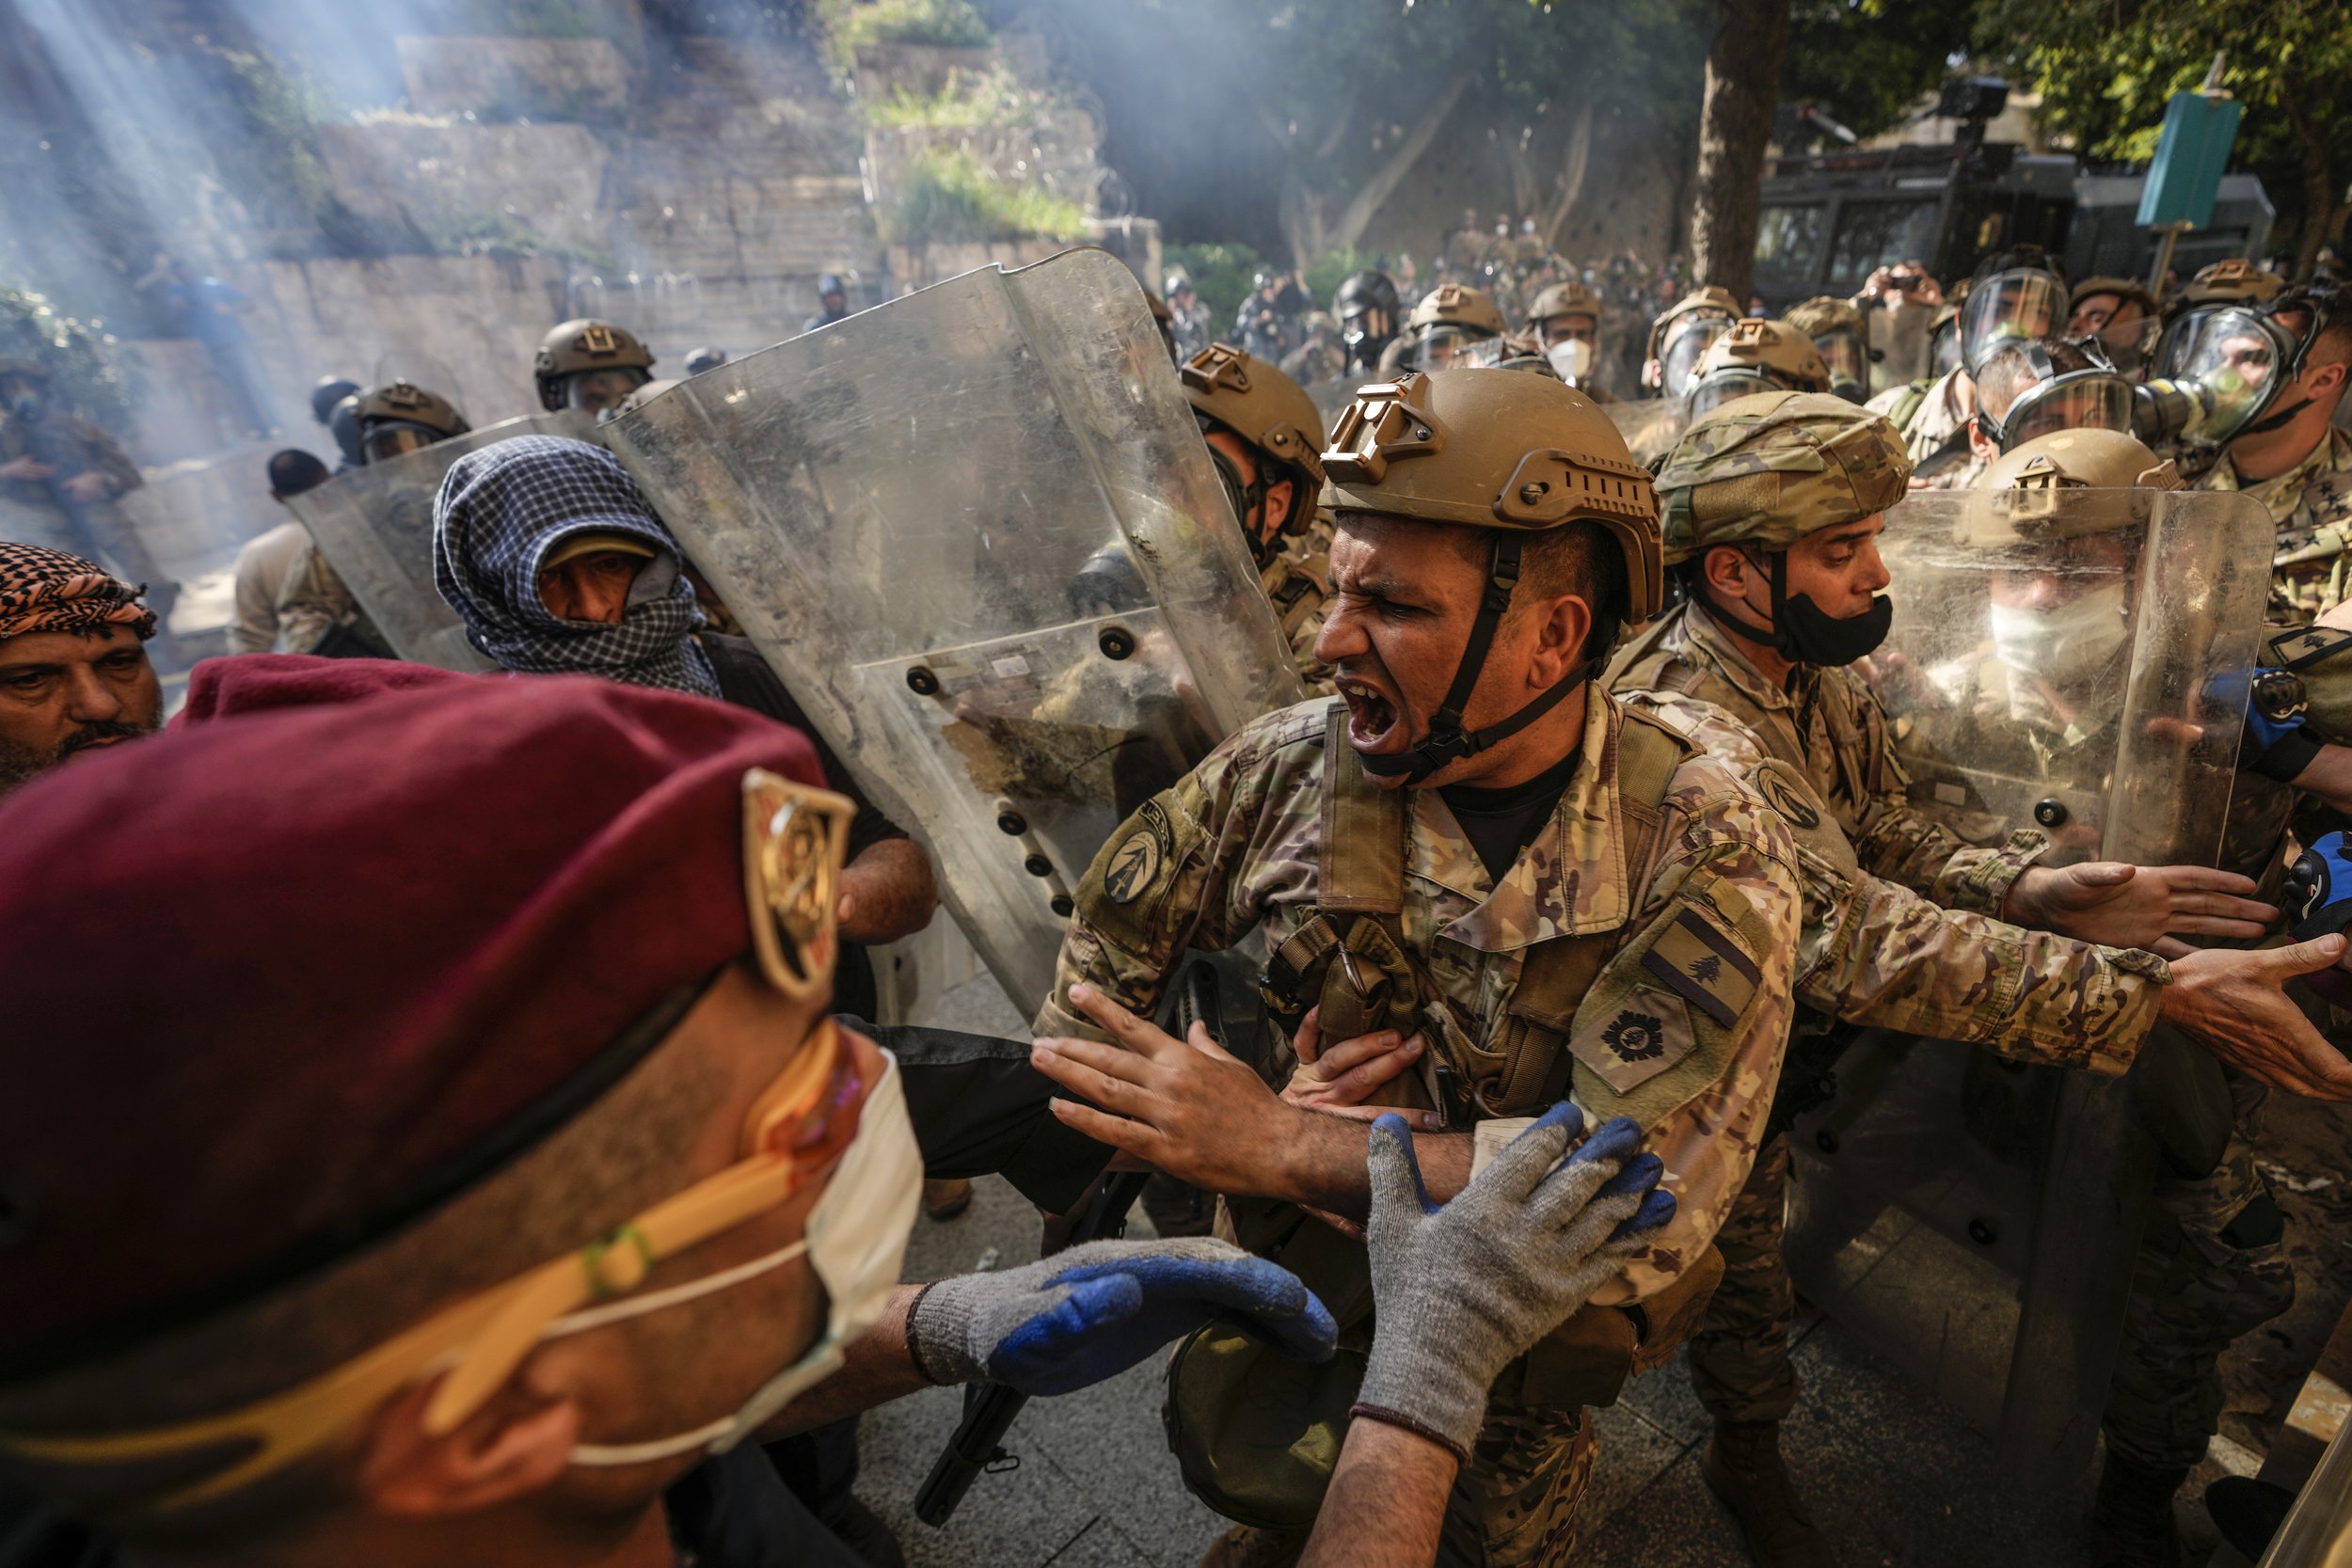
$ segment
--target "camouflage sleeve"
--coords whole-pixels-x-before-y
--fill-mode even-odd
[[[1891,731],[1875,697],[1856,680],[1853,684],[1862,743],[1877,764],[1869,800],[1850,841],[1864,871],[1913,890],[1944,907],[1998,917],[2013,883],[2049,847],[2047,836],[2028,828],[2012,832],[2002,845],[1989,847],[1970,844],[1914,806],[1909,798],[1910,777],[1895,750]]]
[[[1104,1033],[1067,1005],[1069,987],[1083,981],[1138,1015],[1152,1014],[1167,981],[1189,948],[1222,949],[1242,939],[1256,925],[1257,913],[1236,888],[1237,872],[1255,841],[1276,787],[1284,743],[1322,730],[1322,705],[1309,704],[1257,721],[1235,734],[1173,785],[1148,801],[1109,834],[1075,893],[1076,908],[1057,958],[1054,988],[1032,1021],[1035,1034],[1102,1039]]]
[[[1990,1047],[2013,1059],[2119,1076],[2131,1066],[2155,1020],[2161,987],[2169,980],[2169,965],[2152,953],[2106,948],[2008,924],[1975,912],[1939,907],[1912,890],[1875,877],[1850,874],[1799,845],[1804,879],[1804,923],[1798,958],[1797,997],[1804,1006],[1845,1021]]]
[[[1681,804],[1683,820],[1645,895],[1639,932],[1605,972],[1579,1013],[1569,1047],[1579,1057],[1577,1098],[1592,1119],[1631,1113],[1647,1127],[1645,1148],[1660,1156],[1678,1210],[1648,1248],[1592,1300],[1615,1306],[1647,1297],[1668,1285],[1708,1246],[1745,1181],[1760,1145],[1792,1019],[1792,970],[1801,917],[1801,895],[1788,832],[1769,807],[1745,789],[1710,788],[1695,801],[1679,787],[1668,803],[1670,832]],[[1667,1041],[1667,1069],[1615,1095],[1586,1069],[1612,1050],[1622,1059],[1641,1053],[1624,1020],[1636,1010]],[[1673,1054],[1675,1036],[1686,1029],[1701,1048],[1677,1060]],[[1659,1095],[1650,1092],[1703,1059],[1705,1070]],[[1686,977],[1659,982],[1672,966]],[[1629,973],[1631,990],[1612,984]]]

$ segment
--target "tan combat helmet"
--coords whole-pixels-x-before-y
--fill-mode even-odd
[[[1695,420],[1726,402],[1765,391],[1829,392],[1834,385],[1830,368],[1808,335],[1786,321],[1746,317],[1712,343],[1699,362],[1689,395],[1689,413]]]
[[[2086,300],[2100,295],[2116,295],[2120,304],[2137,304],[2146,317],[2154,318],[2158,313],[2159,307],[2155,296],[2143,282],[2131,278],[2109,276],[2096,276],[2082,279],[2073,286],[2070,296],[2070,309],[2078,310]]]
[[[1987,490],[2022,490],[2071,488],[2180,490],[2186,487],[2173,462],[2159,455],[2131,435],[2115,430],[2076,428],[2054,432],[2021,444],[1989,467],[1977,487]]]
[[[1415,306],[1406,325],[1417,334],[1435,327],[1452,327],[1475,337],[1498,336],[1507,329],[1505,322],[1490,296],[1477,288],[1447,282],[1428,291]]]
[[[2239,258],[2214,262],[2198,272],[2168,305],[2175,312],[2204,306],[2237,304],[2257,305],[2267,303],[2285,290],[2285,279]]]
[[[1729,402],[1692,425],[1659,466],[1657,484],[1663,510],[1663,549],[1669,564],[1690,561],[1719,545],[1746,544],[1777,552],[1811,533],[1881,513],[1905,496],[1913,466],[1901,439],[1887,420],[1833,395],[1779,391]]]
[[[566,406],[568,377],[602,369],[632,369],[648,375],[656,358],[633,334],[615,325],[582,317],[564,323],[551,329],[542,341],[534,360],[535,382],[542,407],[552,413]]]
[[[1544,323],[1554,317],[1579,314],[1590,317],[1597,327],[1605,312],[1601,301],[1581,281],[1571,279],[1551,285],[1537,294],[1528,309],[1525,329],[1539,336]]]
[[[1604,655],[1618,630],[1611,618],[1636,625],[1656,613],[1664,597],[1657,496],[1649,473],[1634,462],[1618,429],[1588,397],[1554,380],[1472,369],[1407,375],[1398,382],[1364,387],[1340,417],[1323,456],[1326,506],[1492,531],[1488,586],[1454,678],[1424,740],[1406,753],[1361,758],[1367,771],[1416,783],[1457,760],[1523,729],[1583,682],[1565,679],[1509,718],[1476,734],[1463,731],[1461,718],[1518,579],[1525,535],[1586,521],[1609,532],[1624,563],[1628,594],[1624,607],[1598,605],[1587,656]]]
[[[1194,356],[1179,369],[1180,383],[1197,414],[1231,432],[1259,453],[1259,472],[1247,485],[1220,453],[1212,451],[1236,512],[1263,565],[1276,540],[1311,517],[1324,474],[1321,455],[1322,420],[1315,403],[1295,380],[1268,362],[1220,341]],[[1266,472],[1269,464],[1295,469],[1292,502],[1284,517],[1264,517],[1262,531],[1248,528],[1248,519],[1261,509],[1268,488],[1280,475]]]
[[[363,462],[380,462],[451,437],[469,433],[472,427],[456,406],[444,397],[401,379],[361,394],[356,409]]]

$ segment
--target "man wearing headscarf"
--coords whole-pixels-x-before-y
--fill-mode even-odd
[[[156,633],[157,614],[139,600],[145,589],[123,582],[84,558],[38,545],[0,541],[0,796],[81,752],[148,735],[162,724],[161,685],[143,645]]]

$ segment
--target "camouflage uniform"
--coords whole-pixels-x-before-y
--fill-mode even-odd
[[[2042,832],[2024,829],[1994,847],[1972,846],[1912,807],[1887,721],[1870,689],[1852,670],[1797,665],[1785,689],[1768,682],[1707,610],[1689,601],[1664,615],[1616,657],[1609,679],[1622,701],[1672,721],[1750,779],[1789,816],[1804,875],[1804,919],[1794,969],[1798,1002],[1830,1018],[1988,1046],[2014,1058],[2117,1075],[2131,1066],[2152,1027],[2169,967],[2153,954],[2097,947],[1998,920],[2010,887],[2048,846]],[[1900,496],[1908,466],[1893,451],[1889,428],[1828,397],[1787,396],[1770,404],[1757,398],[1692,428],[1663,467],[1669,559],[1701,556],[1709,545],[1738,540],[1771,549],[1883,507]],[[1719,1422],[1778,1422],[1793,1405],[1798,1385],[1786,1350],[1794,1294],[1782,1254],[1788,1149],[1774,1138],[1717,1240],[1727,1269],[1692,1349],[1694,1384]],[[1774,491],[1783,499],[1759,524],[1753,512],[1707,519],[1687,495],[1708,483],[1765,474],[1821,475],[1829,494]]]
[[[276,606],[279,646],[288,652],[308,653],[316,649],[331,631],[346,627],[370,645],[389,649],[389,643],[315,543],[305,543],[288,566]]]
[[[2352,594],[2352,434],[2331,424],[2325,438],[2303,460],[2284,473],[2252,485],[2242,485],[2228,453],[2197,481],[2197,489],[2243,490],[2263,501],[2280,526],[2268,617],[2275,625],[2305,626]]]
[[[1331,594],[1329,555],[1336,530],[1329,514],[1319,510],[1302,531],[1284,536],[1276,552],[1261,570],[1261,582],[1293,651],[1297,669],[1310,689],[1330,696],[1330,671],[1314,657],[1313,647],[1324,622],[1326,606]]]
[[[1777,815],[1718,763],[1692,753],[1673,773],[1652,865],[1629,868],[1613,761],[1623,711],[1597,688],[1587,692],[1585,741],[1551,823],[1496,883],[1435,789],[1408,792],[1402,944],[1438,993],[1423,1014],[1436,1058],[1470,1082],[1470,1052],[1502,1026],[1532,945],[1554,937],[1626,928],[1628,949],[1596,982],[1565,1046],[1576,1058],[1575,1097],[1593,1117],[1615,1114],[1627,1103],[1600,1074],[1624,1082],[1629,1066],[1653,1075],[1628,1084],[1680,1203],[1675,1220],[1596,1302],[1619,1304],[1653,1295],[1706,1249],[1747,1177],[1789,1023],[1788,985],[1800,910],[1790,839]],[[1278,946],[1316,914],[1330,705],[1312,700],[1248,725],[1112,834],[1089,879],[1060,956],[1055,991],[1034,1021],[1039,1035],[1102,1035],[1063,1005],[1070,984],[1083,981],[1147,1017],[1188,948],[1227,949],[1260,928]],[[1588,1425],[1575,1409],[1518,1412],[1490,1420],[1454,1490],[1441,1559],[1503,1565],[1562,1562],[1574,1544],[1574,1509],[1590,1466]],[[1752,989],[1726,971],[1729,1025],[1677,995],[1638,990],[1667,1050],[1630,1045],[1618,1003],[1636,1000],[1633,954],[1662,940],[1700,899],[1753,911]]]

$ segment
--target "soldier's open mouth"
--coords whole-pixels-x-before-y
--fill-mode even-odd
[[[1349,741],[1357,750],[1367,752],[1377,751],[1396,729],[1398,717],[1394,705],[1375,688],[1361,680],[1342,676],[1335,683],[1349,710]]]

